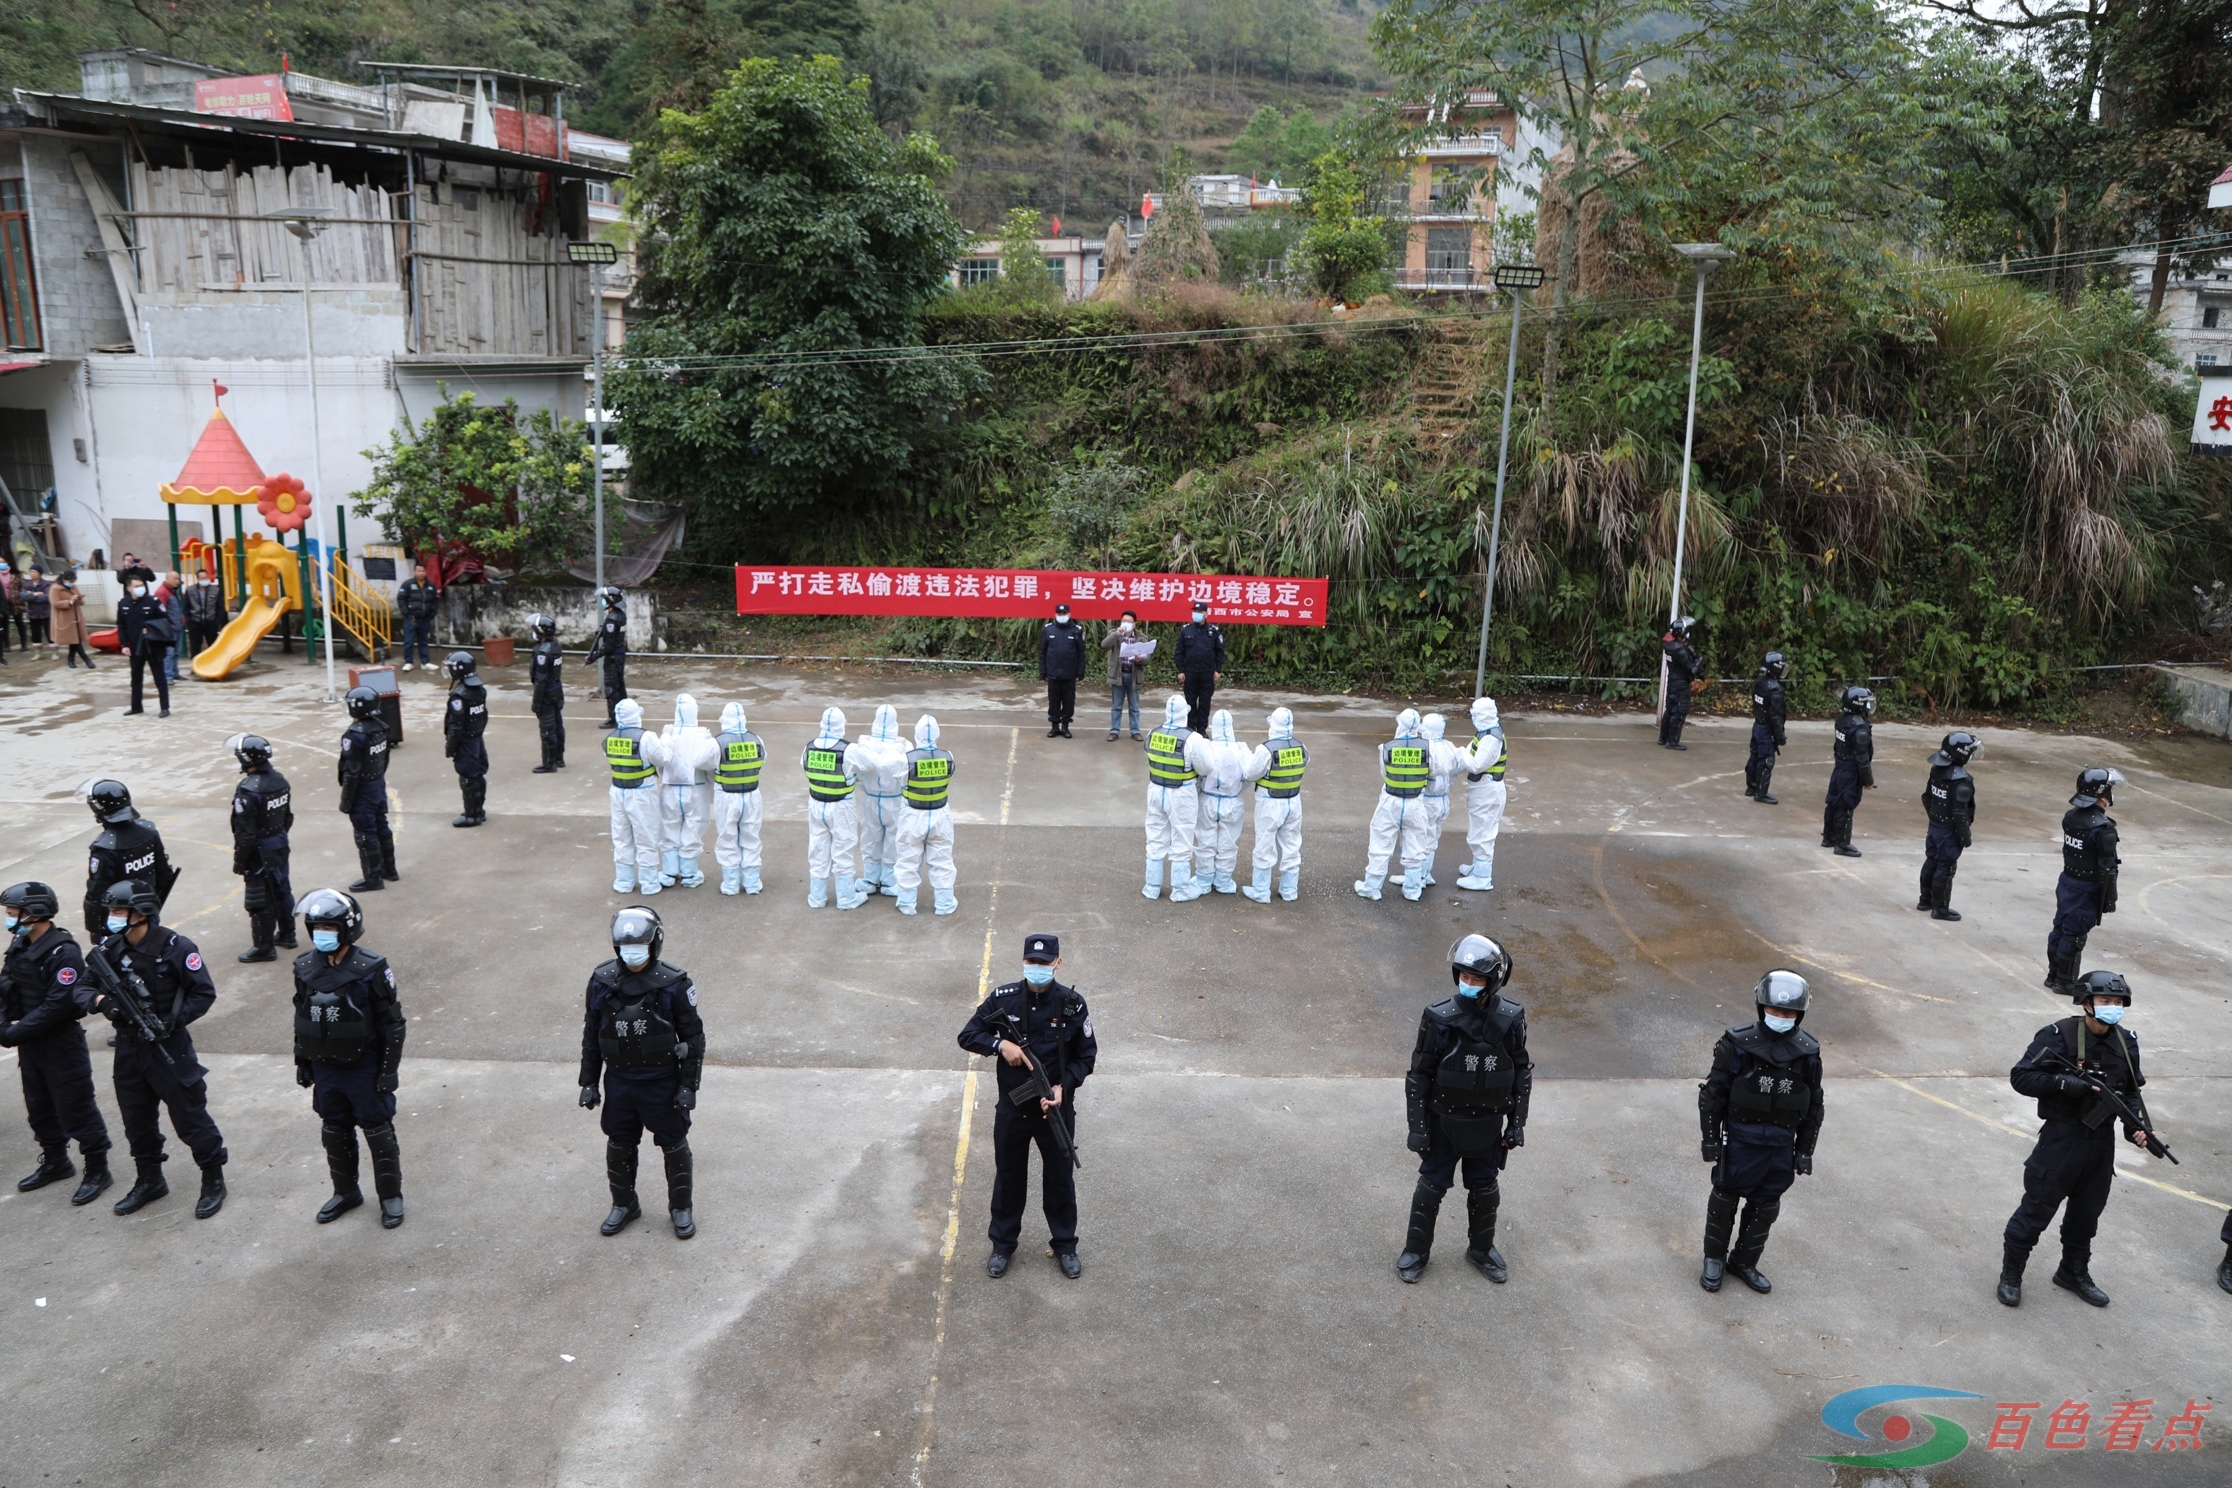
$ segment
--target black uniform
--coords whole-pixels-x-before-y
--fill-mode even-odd
[[[1692,698],[1691,682],[1704,676],[1705,665],[1702,657],[1685,636],[1669,632],[1662,641],[1667,677],[1664,710],[1660,723],[1659,744],[1663,747],[1681,747],[1681,736]]]
[[[2062,1272],[2074,1276],[2088,1275],[2091,1244],[2112,1185],[2117,1128],[2110,1106],[2075,1076],[2054,1067],[2049,1055],[2060,1055],[2083,1067],[2137,1110],[2136,1094],[2144,1085],[2136,1034],[2118,1025],[2103,1036],[2093,1034],[2082,1015],[2059,1020],[2040,1029],[2010,1075],[2014,1090],[2035,1100],[2042,1123],[2037,1142],[2024,1167],[2024,1198],[2004,1228],[2008,1268],[2017,1273],[2058,1209],[2066,1202],[2060,1233],[2063,1249]],[[2135,1129],[2123,1121],[2126,1138]]]
[[[638,972],[613,959],[596,968],[588,984],[578,1085],[587,1091],[603,1080],[601,1127],[608,1139],[607,1165],[614,1206],[634,1210],[640,1140],[647,1129],[664,1154],[671,1210],[691,1210],[692,1160],[687,1139],[707,1046],[693,985],[685,971],[657,960]]]
[[[1511,1148],[1521,1144],[1531,1099],[1533,1067],[1527,1046],[1525,1012],[1521,1005],[1499,993],[1481,997],[1450,996],[1425,1008],[1405,1084],[1410,1148],[1422,1153],[1405,1250],[1423,1261],[1429,1257],[1439,1208],[1461,1165],[1468,1195],[1468,1256],[1478,1263],[1490,1258],[1500,1201],[1499,1175]]]
[[[1084,628],[1074,620],[1059,619],[1045,623],[1042,629],[1038,676],[1047,683],[1049,733],[1066,733],[1074,716],[1077,682],[1083,673],[1086,656]]]
[[[257,950],[270,950],[275,944],[293,947],[296,943],[290,873],[291,790],[286,778],[268,764],[261,769],[241,774],[232,803],[233,872],[243,878],[243,904],[250,918],[253,943]]]
[[[128,595],[119,602],[116,610],[118,635],[130,659],[131,713],[143,713],[143,675],[152,667],[162,714],[169,711],[168,681],[163,665],[164,653],[177,638],[165,604],[149,590],[135,597]]]
[[[76,940],[67,929],[54,924],[35,942],[20,932],[11,937],[0,972],[0,1046],[15,1048],[29,1125],[50,1165],[60,1166],[68,1141],[76,1140],[91,1172],[93,1158],[112,1145],[97,1103],[86,1040],[80,1024],[89,980]]]
[[[294,961],[295,1058],[297,1084],[313,1091],[313,1110],[322,1120],[322,1138],[336,1195],[361,1197],[356,1129],[362,1126],[372,1156],[376,1195],[384,1204],[402,1198],[399,1142],[393,1124],[406,1027],[392,968],[378,955],[352,944],[336,966],[320,951],[308,950]]]
[[[1182,677],[1183,694],[1188,704],[1188,726],[1198,733],[1207,734],[1218,674],[1225,668],[1225,650],[1221,629],[1209,621],[1191,621],[1180,628],[1175,655],[1175,664]]]
[[[541,765],[546,770],[564,767],[565,735],[563,717],[564,692],[562,683],[563,647],[554,639],[540,641],[534,649],[530,660],[531,709],[536,716],[542,751]]]
[[[626,616],[623,608],[607,607],[587,656],[588,660],[601,661],[603,692],[608,715],[602,726],[608,729],[618,726],[611,710],[617,702],[628,695],[625,672],[627,655]]]
[[[1819,1041],[1802,1026],[1779,1035],[1757,1020],[1729,1028],[1716,1045],[1712,1070],[1699,1088],[1702,1141],[1708,1153],[1718,1148],[1707,1215],[1703,1254],[1742,1271],[1756,1268],[1786,1192],[1799,1171],[1809,1172],[1825,1111]],[[1741,1227],[1736,1227],[1739,1201],[1744,1201]]]
[[[390,761],[389,733],[385,721],[376,715],[353,721],[340,740],[338,767],[339,809],[350,818],[364,882],[371,883],[398,881],[394,841],[388,818],[388,796],[384,778]]]
[[[1922,799],[1929,822],[1919,886],[1918,909],[1949,911],[1951,891],[1961,853],[1971,845],[1975,805],[1974,779],[1967,770],[1941,751],[1930,758],[1931,769]]]
[[[452,825],[476,825],[485,821],[486,779],[490,765],[483,740],[488,718],[486,691],[476,672],[470,672],[453,682],[444,717],[445,754],[452,762],[461,788],[462,812]]]
[[[87,935],[97,943],[106,933],[107,910],[102,901],[108,889],[124,879],[136,879],[152,887],[159,901],[165,900],[178,874],[168,859],[160,834],[151,820],[136,815],[129,821],[108,825],[92,843],[84,908]]]
[[[195,942],[151,920],[137,947],[121,933],[106,937],[102,949],[121,975],[128,964],[150,996],[150,1011],[165,1031],[161,1047],[171,1055],[168,1064],[119,1013],[112,1018],[119,1028],[112,1077],[129,1148],[144,1179],[157,1179],[166,1156],[156,1113],[167,1107],[173,1130],[206,1175],[225,1164],[228,1155],[219,1129],[209,1113],[205,1077],[187,1027],[206,1013],[217,997],[213,981]]]
[[[1826,793],[1822,847],[1850,848],[1854,812],[1862,799],[1862,790],[1874,786],[1872,728],[1868,713],[1854,709],[1839,712],[1833,724],[1833,766]]]
[[[1752,688],[1753,723],[1745,775],[1747,797],[1770,799],[1771,779],[1779,749],[1786,747],[1787,697],[1783,680],[1763,668],[1755,679]]]
[[[2117,825],[2096,800],[2092,805],[2070,808],[2061,823],[2063,867],[2056,886],[2056,913],[2047,941],[2049,987],[2065,993],[2073,989],[2081,971],[2080,963],[2091,929],[2097,926],[2105,914],[2116,912],[2120,863]]]
[[[988,1234],[995,1252],[1012,1253],[1019,1243],[1028,1190],[1030,1150],[1035,1143],[1042,1153],[1042,1206],[1056,1255],[1077,1250],[1077,1203],[1072,1165],[1058,1151],[1047,1122],[1060,1119],[1075,1142],[1077,1090],[1094,1069],[1098,1049],[1085,999],[1057,980],[1041,991],[1020,980],[994,988],[957,1037],[961,1049],[994,1057],[999,1099],[994,1129],[995,1177]],[[998,1058],[1001,1040],[1015,1041],[1063,1092],[1060,1105],[1051,1113],[1019,1109],[1007,1097],[1010,1089],[1029,1078],[1028,1072]]]

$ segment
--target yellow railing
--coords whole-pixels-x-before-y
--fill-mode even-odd
[[[333,565],[333,618],[338,625],[355,640],[368,659],[376,657],[393,643],[394,611],[387,599],[364,580],[345,559],[335,558]]]

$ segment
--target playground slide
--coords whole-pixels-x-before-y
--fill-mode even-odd
[[[298,606],[292,595],[282,595],[276,602],[259,596],[251,598],[238,615],[228,623],[211,645],[193,658],[192,669],[197,676],[206,680],[220,680],[228,675],[252,654],[257,643],[276,626],[282,617]]]

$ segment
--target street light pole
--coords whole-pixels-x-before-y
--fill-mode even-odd
[[[1733,251],[1716,243],[1675,244],[1675,251],[1692,262],[1695,282],[1692,349],[1690,364],[1675,555],[1670,588],[1669,626],[1680,617],[1682,578],[1686,542],[1687,510],[1690,494],[1706,277],[1716,265],[1734,256]],[[1668,664],[1662,651],[1658,707],[1659,718],[1664,718],[1667,701]]]
[[[1512,316],[1490,542],[1485,575],[1483,611],[1476,664],[1475,699],[1484,694],[1485,664],[1500,541],[1500,524],[1504,496],[1524,293],[1542,285],[1546,276],[1542,268],[1519,265],[1504,265],[1495,267],[1492,277],[1496,287],[1513,294]]]
[[[325,225],[326,208],[288,208],[268,215],[283,222],[299,243],[303,269],[302,298],[304,314],[307,383],[310,397],[310,440],[312,447],[312,504],[318,523],[321,624],[326,681],[326,699],[330,702],[337,698],[333,636],[334,588],[331,498],[322,480],[322,455],[311,299],[313,270],[310,245]]]
[[[605,534],[603,465],[605,457],[605,413],[602,392],[602,353],[604,337],[601,288],[605,268],[617,261],[618,251],[615,244],[600,242],[568,242],[568,260],[591,268],[592,304],[592,398],[591,419],[595,443],[593,463],[594,551],[595,585],[600,590],[605,587]]]

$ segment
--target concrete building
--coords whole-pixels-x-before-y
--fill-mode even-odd
[[[1104,239],[1068,235],[1041,237],[1034,240],[1046,272],[1061,285],[1065,299],[1084,300],[1100,282]],[[949,282],[959,288],[990,282],[1002,276],[1002,242],[995,238],[980,240],[971,246],[949,276]]]
[[[170,549],[160,485],[174,476],[210,412],[212,381],[228,386],[227,413],[266,471],[295,473],[347,521],[344,548],[378,535],[346,502],[371,474],[366,452],[430,410],[447,388],[581,417],[595,311],[590,273],[570,262],[566,246],[599,230],[590,187],[613,188],[626,169],[603,141],[575,152],[559,83],[481,69],[384,67],[367,86],[285,72],[246,79],[147,51],[87,53],[79,94],[18,93],[0,108],[0,402],[0,469],[20,513],[51,517],[45,543],[81,563],[128,548],[150,557]],[[317,357],[317,457],[305,358],[305,298]],[[208,511],[179,510],[181,537],[204,535]],[[299,241],[280,214],[308,211],[314,232]]]
[[[2157,322],[2169,349],[2180,365],[2188,369],[2232,367],[2232,258],[2200,256],[2173,261]],[[2135,298],[2144,307],[2150,296],[2154,262],[2152,254],[2130,254],[2123,258]]]
[[[1470,91],[1462,103],[1431,107],[1416,105],[1402,109],[1403,122],[1413,127],[1430,126],[1434,133],[1405,164],[1408,221],[1403,256],[1395,275],[1398,288],[1423,292],[1475,292],[1487,289],[1493,262],[1492,241],[1501,165],[1516,143],[1518,120],[1515,110],[1488,91]]]

